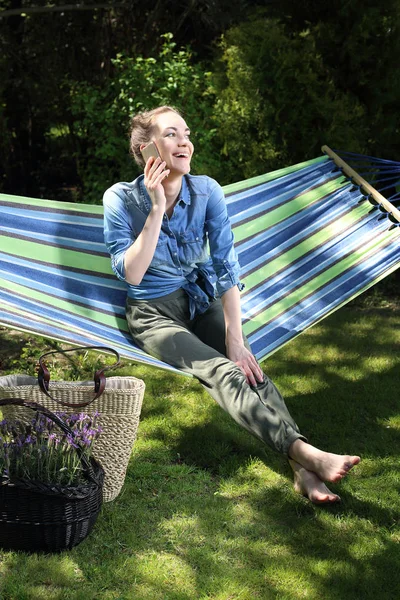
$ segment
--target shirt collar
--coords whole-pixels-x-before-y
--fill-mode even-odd
[[[179,196],[178,202],[183,202],[187,205],[191,205],[191,198],[189,186],[185,176],[182,179],[182,186],[180,191]],[[148,194],[144,184],[144,174],[138,177],[139,183],[140,193],[143,201],[148,210],[150,210],[152,205],[151,200]]]
[[[192,204],[191,203],[191,198],[190,191],[185,175],[182,179],[182,185],[181,190],[179,196],[179,202],[183,202],[188,205]]]

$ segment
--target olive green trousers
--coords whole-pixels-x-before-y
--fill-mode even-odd
[[[271,380],[266,375],[264,382],[254,387],[250,386],[240,369],[226,357],[225,342],[225,324],[221,300],[217,299],[211,302],[206,312],[190,320],[188,298],[182,289],[171,294],[155,299],[143,301],[127,299],[126,312],[128,324],[134,341],[142,350],[166,363],[194,376],[226,412],[239,424],[256,437],[286,456],[292,443],[299,438],[305,441],[289,412],[281,395]],[[244,336],[245,344],[249,348],[248,342]]]

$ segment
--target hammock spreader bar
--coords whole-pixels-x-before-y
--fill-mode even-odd
[[[332,150],[326,145],[321,148],[322,152],[326,153],[352,182],[360,186],[360,191],[366,196],[371,196],[377,204],[381,206],[400,224],[400,212],[394,205],[372,186],[343,160]],[[384,181],[391,180],[391,178],[386,178],[379,181]],[[398,175],[400,179],[400,171]]]
[[[241,278],[246,287],[242,293],[243,323],[254,353],[260,361],[305,330],[392,272],[400,266],[400,226],[397,209],[369,182],[363,179],[336,154],[324,147],[327,155],[225,187],[227,203],[242,271]],[[130,337],[125,318],[125,286],[113,275],[103,239],[103,207],[18,197],[0,193],[0,325],[77,345],[108,345],[119,351],[121,355],[132,360],[175,371],[172,367],[152,358],[135,347]],[[399,163],[365,157],[375,184],[383,167],[385,176],[393,172],[393,195],[398,193]],[[374,203],[380,208],[371,212]]]

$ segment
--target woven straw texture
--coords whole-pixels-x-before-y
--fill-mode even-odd
[[[103,431],[96,442],[93,451],[94,458],[99,461],[105,472],[103,491],[103,500],[106,502],[114,500],[120,492],[124,482],[132,448],[136,438],[145,387],[144,381],[133,377],[107,377],[105,390],[101,396],[86,407],[74,409],[70,407],[62,406],[45,395],[40,389],[36,378],[25,375],[12,375],[0,377],[0,399],[16,397],[31,402],[36,402],[53,412],[61,411],[70,414],[84,412],[91,413],[97,410],[100,414],[97,423],[102,427]],[[79,404],[83,402],[89,402],[93,397],[94,381],[76,382],[50,381],[49,391],[56,400]],[[31,411],[23,407],[5,406],[2,411],[4,417],[25,420],[31,420]]]

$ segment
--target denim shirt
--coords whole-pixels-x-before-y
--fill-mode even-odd
[[[215,291],[219,296],[235,285],[242,289],[239,279],[240,268],[234,246],[234,241],[222,189],[217,182],[206,176],[197,176],[187,175],[183,177],[181,190],[171,218],[164,215],[157,246],[152,260],[140,284],[135,286],[127,282],[128,296],[137,300],[147,300],[163,296],[182,288],[186,291],[189,297],[191,318],[207,309],[210,299],[215,298]],[[127,250],[137,238],[142,230],[152,206],[151,200],[144,185],[144,175],[129,183],[117,183],[106,191],[103,198],[104,212],[104,235],[107,248],[111,256],[111,262],[113,270],[119,279],[125,281],[124,257]]]

